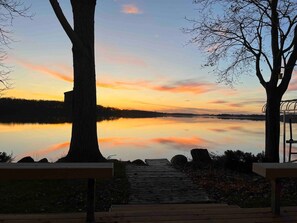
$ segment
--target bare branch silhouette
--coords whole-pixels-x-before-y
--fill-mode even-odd
[[[7,57],[7,53],[6,48],[8,48],[10,43],[13,42],[11,26],[13,25],[13,20],[18,17],[32,18],[33,15],[28,13],[30,6],[26,6],[23,1],[19,0],[0,0],[0,93],[7,89],[11,88],[11,83],[8,76],[11,71],[11,69],[4,64],[4,61]]]
[[[231,85],[237,80],[240,75],[254,73],[266,91],[267,98],[266,113],[266,137],[265,154],[268,161],[279,161],[279,138],[280,128],[279,124],[280,116],[280,102],[289,85],[293,71],[296,65],[297,55],[297,2],[294,0],[222,0],[193,0],[194,4],[198,7],[198,18],[192,19],[188,19],[192,26],[188,28],[183,29],[184,32],[191,35],[190,43],[197,45],[207,56],[207,60],[205,65],[213,68],[213,72],[217,74],[219,81]]]

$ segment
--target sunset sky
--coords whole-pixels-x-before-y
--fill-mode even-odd
[[[205,61],[205,55],[193,45],[187,45],[190,36],[183,33],[180,29],[191,26],[184,17],[195,17],[195,7],[190,0],[98,0],[96,11],[96,60],[97,82],[97,98],[98,104],[125,109],[136,109],[171,112],[212,113],[261,113],[261,109],[265,100],[265,92],[258,80],[252,73],[248,76],[242,76],[237,84],[232,89],[226,85],[217,83],[217,77],[208,70],[200,68]],[[26,4],[32,5],[30,10],[34,15],[33,19],[15,18],[13,25],[13,37],[15,41],[8,50],[8,58],[6,62],[12,69],[11,77],[13,84],[13,88],[5,92],[4,97],[52,100],[63,100],[63,93],[73,89],[72,77],[73,79],[71,43],[61,27],[51,8],[49,1],[25,0]],[[60,4],[70,23],[72,19],[71,6],[68,0],[60,0]],[[296,98],[297,82],[295,75],[289,90],[284,99],[290,99]]]

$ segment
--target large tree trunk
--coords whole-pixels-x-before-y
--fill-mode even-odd
[[[267,98],[266,109],[265,135],[265,161],[268,162],[279,162],[279,148],[280,126],[280,104],[282,96],[280,92],[277,91],[277,88],[272,89],[266,89]]]
[[[95,59],[94,52],[94,19],[96,0],[71,0],[73,10],[74,24],[74,31],[81,41],[85,50],[83,51],[80,47],[73,44],[73,55],[74,77],[73,102],[73,114],[72,133],[70,147],[69,151],[66,157],[66,160],[71,161],[102,161],[104,158],[99,150],[97,135],[96,118],[97,113],[96,100]]]

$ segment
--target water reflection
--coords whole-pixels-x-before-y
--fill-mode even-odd
[[[183,154],[190,158],[190,150],[197,147],[207,148],[211,151],[219,154],[228,149],[234,150],[238,149],[249,152],[257,153],[262,151],[264,147],[264,121],[234,120],[198,117],[200,118],[156,118],[134,119],[121,119],[110,121],[103,121],[98,124],[98,134],[100,147],[101,151],[105,157],[110,156],[124,160],[131,160],[139,158],[170,158],[174,155],[179,154]],[[65,155],[68,151],[71,132],[71,125],[66,123],[64,124],[18,124],[12,125],[0,124],[0,140],[1,142],[0,151],[13,152],[17,160],[24,156],[29,155],[37,160],[46,157],[52,162]]]

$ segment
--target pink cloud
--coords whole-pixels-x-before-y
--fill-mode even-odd
[[[216,90],[215,85],[211,83],[201,83],[193,81],[192,83],[191,83],[187,81],[179,81],[170,83],[166,85],[161,85],[144,80],[143,81],[139,80],[141,81],[123,81],[103,82],[99,82],[98,81],[97,86],[107,88],[118,89],[133,90],[148,89],[156,91],[175,93],[189,93],[197,95],[198,94],[203,94],[212,91]]]
[[[239,108],[239,107],[243,107],[244,105],[241,103],[232,103],[228,104],[230,107]]]
[[[213,129],[209,129],[212,131],[221,133],[222,132],[226,132],[228,131],[224,129],[220,129],[212,128]]]
[[[200,94],[212,91],[216,89],[214,84],[210,83],[196,82],[198,81],[192,80],[181,80],[183,81],[178,81],[165,85],[153,86],[152,89],[160,91],[164,91],[176,93],[185,93]]]
[[[224,104],[229,103],[227,101],[223,100],[214,100],[216,101],[211,101],[208,103],[219,104]]]
[[[207,48],[206,48],[205,52],[212,53],[216,51],[220,45],[218,44],[213,44],[211,45]]]
[[[143,12],[136,6],[132,4],[125,4],[127,5],[123,5],[122,8],[122,12],[126,14],[142,14]]]
[[[215,84],[209,83],[198,82],[194,80],[190,80],[176,81],[169,83],[165,85],[161,85],[154,83],[150,81],[141,80],[139,81],[124,81],[102,82],[98,82],[96,86],[115,89],[137,90],[142,89],[148,89],[156,91],[168,92],[175,93],[182,93],[201,94],[216,90],[217,89]]]
[[[214,100],[216,101],[211,101],[208,103],[218,104],[222,104],[235,108],[243,107],[247,105],[256,104],[261,104],[261,105],[265,102],[261,101],[243,101],[236,103],[232,102],[234,103],[227,102],[229,101],[221,100]]]

